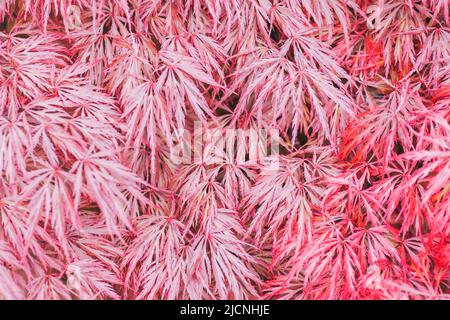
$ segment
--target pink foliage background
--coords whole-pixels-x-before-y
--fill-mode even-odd
[[[0,298],[7,299],[449,299],[450,156],[450,27],[449,0],[7,0],[0,0]],[[222,161],[213,164],[203,152],[195,163],[178,164],[171,161],[171,152],[182,137],[175,134],[180,127],[192,131],[195,120],[207,128],[276,129],[281,135],[279,169],[253,163],[236,163],[235,158],[248,156],[250,146],[244,138],[236,138],[237,153],[224,153]]]

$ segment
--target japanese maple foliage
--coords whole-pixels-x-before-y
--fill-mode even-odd
[[[0,299],[450,299],[450,3],[446,0],[71,0],[0,0]],[[277,132],[276,139],[251,140],[255,132]]]

